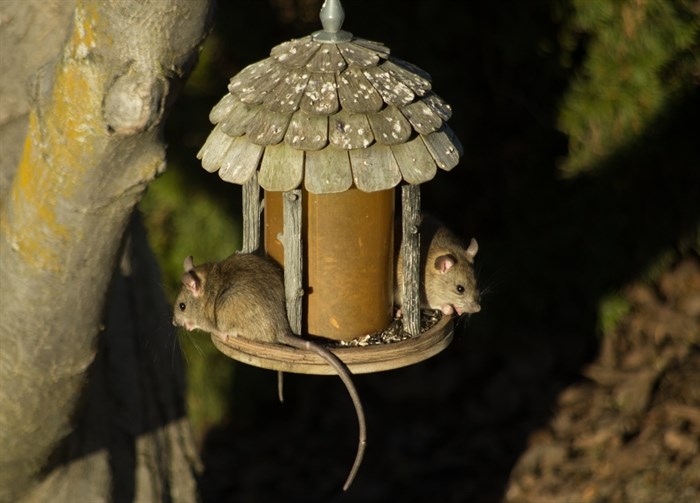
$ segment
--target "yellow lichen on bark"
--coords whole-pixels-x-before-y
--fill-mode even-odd
[[[64,225],[58,222],[56,211],[56,193],[47,189],[46,176],[41,176],[47,172],[45,165],[42,169],[37,169],[37,165],[46,164],[41,154],[37,150],[35,142],[38,137],[38,121],[35,113],[31,113],[23,154],[18,167],[8,203],[11,207],[3,211],[1,226],[3,232],[15,251],[20,254],[24,262],[38,269],[59,270],[59,246],[50,246],[50,242],[57,245],[69,239],[69,231]],[[16,218],[9,218],[12,214]]]
[[[46,118],[47,127],[45,141],[47,142],[52,166],[82,170],[88,167],[97,147],[106,137],[105,127],[101,119],[101,90],[104,78],[90,64],[71,62],[63,66],[57,73],[53,93],[52,102]]]
[[[66,245],[81,238],[76,228],[70,227],[61,221],[60,212],[66,209],[59,207],[61,201],[75,200],[76,191],[86,188],[82,176],[95,166],[97,155],[107,141],[107,135],[101,117],[101,103],[105,77],[87,56],[95,44],[94,20],[85,9],[78,9],[74,31],[65,57],[56,68],[50,100],[31,112],[24,148],[5,210],[0,224],[15,250],[26,264],[38,269],[57,271],[61,269],[61,257]]]
[[[95,31],[95,27],[97,19],[97,11],[94,4],[80,2],[76,8],[74,25],[75,27],[71,36],[68,53],[72,58],[79,59],[85,58],[89,53],[97,44],[97,37]]]
[[[56,72],[52,95],[52,100],[46,121],[48,126],[46,140],[50,145],[51,155],[58,155],[51,162],[57,166],[69,166],[74,163],[73,169],[87,168],[89,164],[84,161],[94,156],[95,137],[104,137],[106,133],[101,116],[102,101],[106,76],[104,70],[100,71],[97,64],[89,58],[97,43],[97,34],[95,30],[97,13],[95,6],[89,3],[82,2],[76,9],[74,27],[64,58]]]

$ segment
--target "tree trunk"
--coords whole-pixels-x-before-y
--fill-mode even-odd
[[[177,89],[191,69],[211,18],[209,1],[169,0],[150,2],[131,0],[79,0],[72,10],[72,26],[64,2],[14,0],[1,5],[3,61],[0,89],[4,112],[0,117],[0,138],[2,142],[0,240],[0,501],[191,501],[196,499],[194,476],[198,464],[184,410],[182,369],[155,264],[137,218],[129,228],[135,206],[149,183],[164,169],[163,119]],[[44,64],[32,83],[29,107],[20,96],[17,86]],[[62,36],[50,31],[53,18],[68,24]],[[17,155],[17,139],[27,130],[22,153]],[[66,43],[51,64],[50,48]],[[28,127],[22,116],[29,110]],[[121,266],[114,272],[121,252]]]

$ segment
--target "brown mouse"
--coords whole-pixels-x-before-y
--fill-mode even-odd
[[[359,441],[356,458],[342,490],[348,490],[361,464],[366,443],[366,426],[363,408],[349,370],[345,364],[329,350],[316,343],[293,334],[287,318],[283,276],[280,268],[270,260],[254,254],[237,253],[220,262],[203,264],[195,267],[191,256],[184,260],[183,286],[174,304],[174,324],[189,330],[199,329],[210,333],[225,341],[230,337],[240,337],[259,342],[286,344],[299,349],[315,351],[331,365],[343,381],[353,401],[359,424]]]
[[[459,315],[480,312],[480,296],[474,272],[474,259],[478,251],[478,243],[473,237],[468,246],[434,217],[423,214],[419,230],[420,234],[420,309],[439,310],[448,315],[455,313]],[[400,286],[403,278],[402,261],[400,255],[396,262],[395,304],[400,307],[403,303],[402,294]]]

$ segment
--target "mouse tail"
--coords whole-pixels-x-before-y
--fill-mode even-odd
[[[278,396],[279,402],[283,404],[284,402],[284,375],[283,371],[278,371],[277,376],[277,386]]]
[[[313,351],[326,360],[334,369],[343,382],[351,398],[355,409],[358,422],[359,432],[358,446],[354,462],[343,486],[343,491],[347,491],[354,479],[359,469],[363,459],[366,446],[366,441],[367,431],[364,410],[358,393],[351,377],[352,375],[347,365],[328,349],[317,344],[294,335],[286,336],[283,342],[299,349],[304,349]]]

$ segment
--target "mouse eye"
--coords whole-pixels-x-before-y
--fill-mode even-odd
[[[179,306],[179,308],[181,311],[185,311],[186,308],[186,304],[184,303],[180,303]]]
[[[463,294],[465,291],[465,287],[462,285],[458,285],[457,284],[456,289],[459,294]]]

